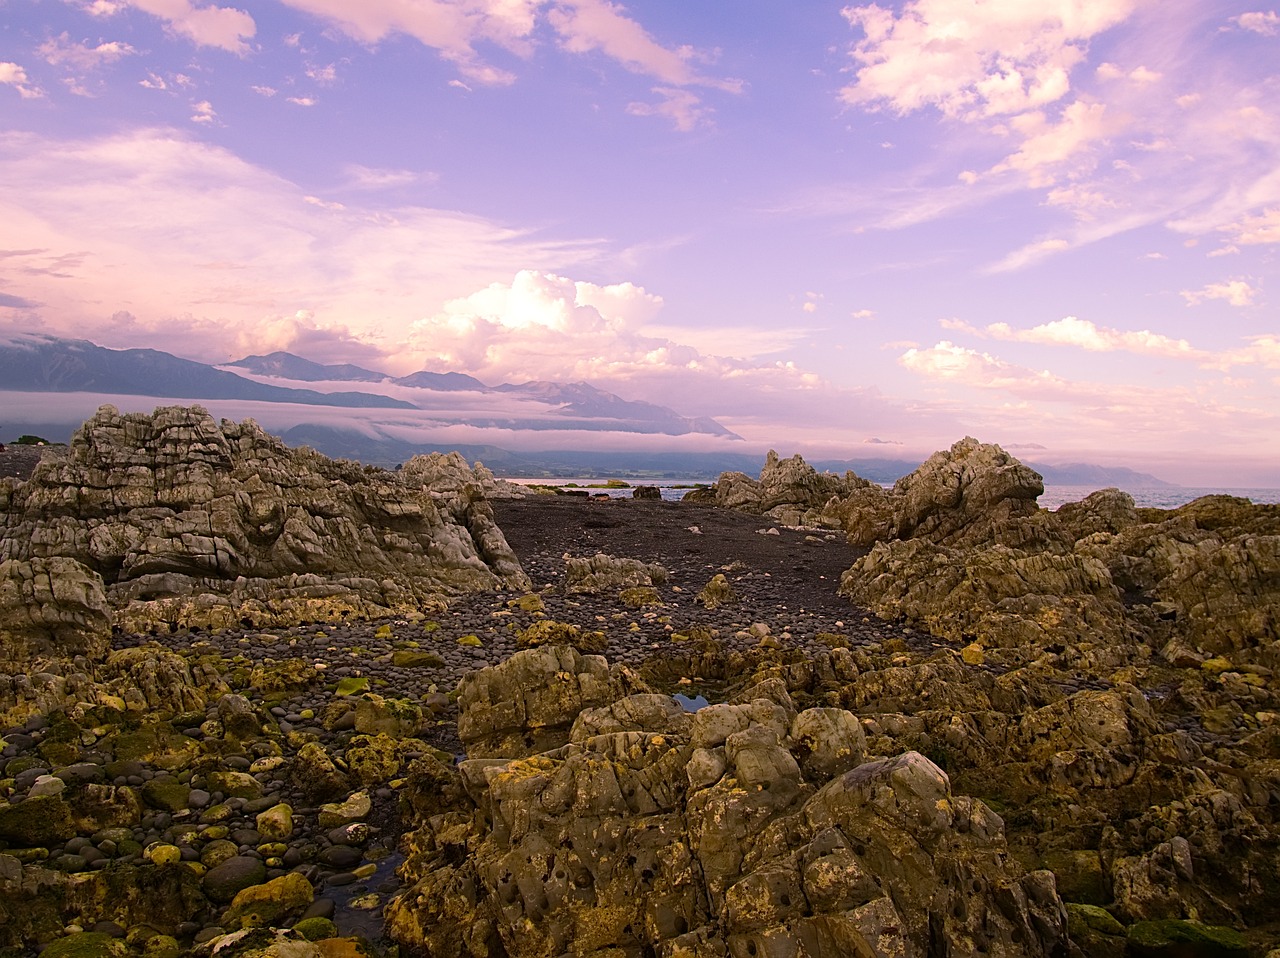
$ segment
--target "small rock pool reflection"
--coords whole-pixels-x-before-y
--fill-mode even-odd
[[[680,693],[673,694],[674,699],[686,712],[695,712],[702,708],[706,707],[710,704],[706,697],[701,694],[691,696]]]
[[[398,852],[390,852],[376,862],[377,870],[372,876],[360,882],[326,889],[325,896],[335,901],[333,920],[342,936],[360,936],[375,944],[384,937],[383,909],[400,890],[400,884],[395,871],[404,860],[404,855]]]

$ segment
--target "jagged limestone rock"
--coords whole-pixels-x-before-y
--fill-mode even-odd
[[[251,422],[217,422],[201,407],[163,407],[150,414],[122,414],[106,405],[76,431],[65,459],[43,461],[26,483],[5,480],[0,521],[0,625],[9,657],[101,653],[113,610],[115,624],[136,632],[153,626],[279,624],[351,614],[374,615],[414,611],[456,593],[506,586],[526,589],[528,582],[495,522],[483,489],[493,476],[477,470],[469,484],[461,461],[419,463],[401,474],[327,458],[309,449],[290,449]]]
[[[762,675],[721,704],[687,715],[665,695],[629,694],[607,679],[608,667],[563,648],[520,653],[521,663],[482,670],[460,696],[461,727],[501,729],[512,746],[503,755],[489,748],[456,767],[420,761],[411,771],[405,801],[418,815],[402,876],[410,887],[386,912],[391,933],[405,945],[430,954],[536,956],[648,952],[665,955],[926,954],[935,934],[959,952],[997,956],[1050,955],[1065,946],[1066,913],[1047,872],[1024,873],[1005,853],[1002,821],[979,801],[953,795],[947,775],[917,752],[863,763],[858,719],[838,708],[795,711],[785,681]],[[497,700],[558,684],[565,693],[495,714]],[[568,735],[547,740],[542,731],[578,710]],[[583,707],[582,677],[588,675],[601,703]]]
[[[821,524],[823,511],[830,500],[847,497],[873,485],[849,472],[842,477],[829,473],[819,473],[798,454],[782,460],[775,451],[769,450],[758,481],[738,471],[721,474],[711,491],[699,497],[686,496],[686,500],[699,501],[706,499],[719,506],[760,515],[768,515],[789,526],[811,526]]]

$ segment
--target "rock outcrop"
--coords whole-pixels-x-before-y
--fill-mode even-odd
[[[265,626],[348,615],[384,615],[430,607],[451,594],[524,583],[525,577],[496,524],[483,491],[495,484],[487,470],[469,475],[460,457],[417,457],[398,473],[328,459],[309,449],[289,449],[252,423],[215,422],[202,408],[162,407],[150,415],[123,415],[105,406],[75,433],[67,458],[41,463],[28,481],[0,480],[0,644],[8,665],[20,665],[39,655],[99,654],[109,621],[134,632],[156,627],[223,626],[248,621]]]
[[[1057,954],[1066,944],[1066,913],[1048,871],[1027,873],[1006,855],[1001,818],[980,802],[953,793],[946,773],[915,751],[865,762],[862,726],[842,708],[797,709],[778,679],[746,684],[730,701],[689,714],[601,659],[559,648],[524,652],[464,684],[459,697],[465,741],[485,744],[455,770],[427,758],[412,768],[407,801],[421,815],[402,874],[413,886],[388,908],[389,929],[403,943],[432,955],[592,956],[649,953],[665,956],[862,954],[881,956],[930,954],[944,941],[953,953],[1030,956]]]
[[[843,478],[830,473],[819,473],[798,455],[783,459],[770,449],[758,480],[739,472],[723,473],[711,489],[694,491],[686,496],[686,500],[710,504],[758,515],[767,515],[788,526],[814,526],[820,524],[823,509],[832,498],[846,498],[864,489],[879,487],[848,472]]]
[[[937,452],[912,473],[898,480],[890,490],[867,483],[853,495],[828,502],[823,511],[827,523],[843,529],[852,543],[868,546],[883,540],[921,538],[943,545],[996,542],[1015,547],[1045,543],[1050,537],[1037,527],[1038,496],[1043,493],[1042,477],[997,446],[966,437],[945,451]]]

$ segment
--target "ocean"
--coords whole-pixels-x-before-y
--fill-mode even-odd
[[[1203,496],[1222,494],[1246,498],[1257,504],[1280,504],[1280,488],[1245,488],[1187,487],[1170,485],[1165,486],[1125,489],[1133,496],[1137,506],[1170,509],[1183,505]],[[561,488],[578,489],[593,494],[606,494],[613,498],[630,498],[636,485],[654,485],[659,487],[665,501],[678,501],[695,485],[708,485],[708,482],[688,479],[626,480],[630,485],[620,488],[608,488],[606,478],[575,477],[556,480],[519,478],[507,480],[526,485],[555,485]],[[1048,485],[1039,499],[1040,506],[1054,511],[1064,503],[1080,501],[1099,487],[1072,485]]]

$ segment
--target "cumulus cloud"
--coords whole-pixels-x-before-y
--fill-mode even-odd
[[[1083,60],[1087,41],[1127,19],[1136,5],[1135,0],[1106,0],[1089,4],[1073,0],[1050,0],[1038,3],[962,3],[955,0],[911,0],[896,14],[875,4],[845,8],[844,17],[864,35],[850,52],[857,67],[855,82],[841,91],[845,103],[875,108],[886,107],[903,114],[932,106],[948,116],[970,118],[1017,114],[1037,109],[1065,98],[1071,89],[1070,71]]]
[[[1248,215],[1235,222],[1220,227],[1220,231],[1228,234],[1230,242],[1245,245],[1255,245],[1280,243],[1280,206],[1266,209],[1255,215]]]
[[[137,336],[107,345],[145,345],[141,329],[190,328],[186,356],[225,358],[220,342],[238,329],[252,330],[311,309],[319,326],[345,326],[360,334],[397,342],[413,321],[438,309],[439,304],[535,263],[568,270],[599,255],[594,243],[542,237],[487,219],[411,205],[375,210],[352,201],[337,209],[307,202],[305,190],[226,151],[165,128],[99,138],[59,140],[11,131],[0,133],[0,179],[10,187],[0,193],[0,220],[24,240],[25,255],[0,260],[0,285],[13,295],[44,304],[41,316],[60,331],[74,333],[121,309],[138,316]]]
[[[91,13],[98,16],[110,16],[132,7],[161,19],[169,30],[200,46],[209,46],[240,54],[248,52],[249,42],[256,35],[256,23],[248,13],[238,9],[213,5],[195,5],[188,0],[96,0],[83,6]]]
[[[866,205],[849,204],[860,225],[894,229],[948,216],[963,206],[989,202],[1011,191],[1033,190],[1075,224],[1052,235],[1067,242],[1056,249],[1025,239],[989,270],[1019,269],[1055,253],[1154,224],[1203,237],[1280,204],[1280,114],[1270,90],[1269,72],[1253,57],[1224,63],[1211,14],[1188,2],[1167,10],[1146,0],[1055,0],[1035,4],[909,0],[904,5],[860,4],[847,8],[844,15],[859,35],[850,49],[853,79],[840,93],[845,103],[860,110],[909,116],[936,113],[937,156],[899,176],[905,215],[880,216]],[[1271,14],[1257,13],[1237,17],[1235,26],[1266,31],[1273,25]]]
[[[1232,22],[1242,29],[1265,36],[1275,36],[1280,34],[1280,16],[1274,11],[1255,11],[1242,14],[1231,18]]]
[[[214,124],[217,120],[217,113],[210,101],[206,100],[194,103],[192,107],[193,112],[190,118],[193,122],[201,124]]]
[[[1180,293],[1189,306],[1196,306],[1210,300],[1222,300],[1234,307],[1246,307],[1252,305],[1258,291],[1245,280],[1235,279],[1219,283],[1209,284],[1198,290],[1185,290]]]
[[[65,30],[60,36],[47,40],[39,46],[38,52],[50,65],[66,67],[74,71],[86,72],[114,62],[126,56],[138,53],[130,44],[119,41],[103,41],[92,47],[87,41],[73,41]]]
[[[948,319],[940,322],[944,329],[985,339],[1041,345],[1071,347],[1097,353],[1124,352],[1134,355],[1191,362],[1205,369],[1225,371],[1234,367],[1255,366],[1280,369],[1280,337],[1268,334],[1243,337],[1245,346],[1214,351],[1198,348],[1185,339],[1177,339],[1147,330],[1130,331],[1100,326],[1073,316],[1068,317],[1026,329],[1017,329],[1005,323],[993,323],[979,328],[960,320]]]
[[[1192,360],[1201,362],[1212,361],[1213,354],[1197,349],[1184,339],[1174,339],[1149,330],[1127,331],[1098,326],[1091,322],[1072,316],[1026,329],[1017,329],[1005,323],[995,323],[979,328],[958,320],[943,320],[941,324],[946,329],[997,340],[1057,346],[1071,346],[1093,352],[1112,352],[1121,351],[1141,355]]]
[[[25,99],[33,99],[43,96],[42,91],[31,83],[24,68],[15,62],[0,62],[0,84],[11,86],[18,92],[19,96]]]
[[[1077,156],[1091,144],[1107,135],[1109,131],[1105,104],[1076,101],[1066,107],[1056,122],[1037,110],[1011,119],[1011,125],[1022,138],[1022,145],[992,169],[994,173],[1015,170],[1026,174],[1031,186],[1049,186],[1056,182],[1054,171]]]

